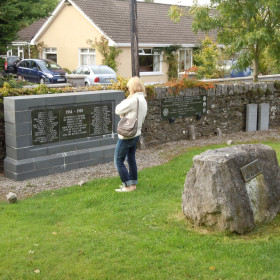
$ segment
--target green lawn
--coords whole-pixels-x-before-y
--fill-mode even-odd
[[[113,190],[121,183],[118,178],[101,179],[92,181],[81,187],[77,186],[43,193],[14,205],[0,203],[0,280],[43,279],[53,280],[80,279],[113,279],[165,280],[182,279],[217,279],[236,280],[265,279],[269,280],[280,279],[280,214],[270,223],[258,228],[244,237],[226,233],[216,233],[207,228],[196,229],[186,220],[181,210],[181,196],[186,175],[192,164],[192,157],[210,148],[218,148],[222,146],[212,146],[193,149],[161,166],[145,169],[139,173],[139,186],[137,192],[127,193],[117,193]],[[275,148],[280,159],[280,143],[265,143]]]

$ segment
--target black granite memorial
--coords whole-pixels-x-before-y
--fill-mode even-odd
[[[32,124],[32,137],[33,145],[38,145],[60,141],[72,140],[81,138],[108,135],[113,134],[114,115],[111,108],[115,107],[114,102],[109,103],[99,102],[101,103],[81,104],[77,106],[69,106],[61,107],[57,106],[49,108],[36,109],[31,112]]]
[[[114,114],[115,106],[124,99],[124,92],[116,91],[107,91],[57,94],[33,96],[24,96],[8,97],[4,98],[4,107],[6,135],[6,158],[4,162],[4,172],[5,176],[16,180],[22,180],[71,170],[77,168],[108,162],[113,160],[114,151],[117,138],[116,130],[119,117]]]

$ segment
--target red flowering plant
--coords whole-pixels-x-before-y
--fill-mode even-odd
[[[189,78],[189,74],[192,73],[196,73],[198,69],[196,66],[194,66],[185,71],[185,74],[179,78],[175,78],[171,80],[164,84],[165,86],[169,87],[169,91],[171,95],[177,95],[180,91],[185,89],[188,88],[200,87],[206,89],[214,88],[214,84],[210,82],[206,82],[198,80],[194,78]]]

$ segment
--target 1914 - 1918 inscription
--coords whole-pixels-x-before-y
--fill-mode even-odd
[[[181,117],[187,117],[194,116],[197,114],[206,114],[207,110],[207,96],[205,95],[200,95],[196,96],[179,96],[161,99],[161,117],[163,120],[165,119]]]
[[[89,124],[87,114],[87,109],[84,107],[79,107],[81,106],[77,107],[71,107],[61,108],[60,111],[60,141],[71,140],[80,138],[87,137],[89,136],[88,129]]]
[[[113,129],[113,116],[112,111],[113,103],[94,103],[90,105],[83,105],[69,106],[57,108],[56,107],[34,110],[31,112],[32,122],[32,135],[33,145],[37,145],[56,142],[103,135],[111,134]]]

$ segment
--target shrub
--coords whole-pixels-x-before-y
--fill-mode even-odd
[[[195,79],[189,79],[188,74],[188,72],[186,72],[186,73],[183,77],[175,79],[173,79],[164,84],[165,86],[169,87],[170,94],[175,95],[176,95],[182,90],[188,88],[200,87],[206,89],[214,88],[214,84],[210,82],[205,82]],[[175,89],[175,91],[173,90],[171,89]]]
[[[4,102],[3,101],[3,97],[8,96],[31,95],[49,94],[60,93],[65,93],[87,91],[93,91],[102,90],[105,88],[101,86],[95,86],[76,88],[72,87],[58,88],[48,88],[46,84],[39,85],[35,88],[18,88],[12,87],[14,83],[4,82],[0,90],[0,103]],[[201,87],[207,89],[214,88],[213,83],[200,81],[195,79],[189,79],[186,71],[186,75],[181,78],[172,79],[172,80],[162,85],[147,85],[145,86],[147,98],[149,100],[153,100],[156,96],[155,87],[165,86],[169,87],[170,92],[172,95],[176,95],[182,90],[188,88]],[[127,86],[128,78],[117,76],[117,82],[115,82],[111,85],[106,87],[106,89],[117,90],[124,91],[126,96],[130,95],[129,94]],[[195,68],[190,69],[193,72]]]
[[[1,77],[0,75],[0,88],[3,87],[5,82],[9,84],[11,87],[12,88],[21,88],[25,85],[30,84],[27,81],[19,79],[16,78],[15,75],[14,75],[10,74],[12,75],[3,76]]]
[[[127,85],[129,79],[127,78],[125,78],[121,76],[117,76],[117,82],[113,82],[113,84],[108,87],[108,89],[119,90],[124,91],[126,96],[130,95],[129,94],[128,90]]]
[[[69,74],[71,74],[73,72],[71,71],[67,68],[63,68],[63,70],[67,72]]]
[[[102,64],[106,65],[110,67],[115,71],[117,71],[117,59],[122,50],[118,48],[115,46],[109,46],[109,43],[105,36],[101,36],[100,40],[98,41],[95,39],[94,43],[91,39],[87,40],[87,43],[93,47],[91,48],[97,49],[98,51],[102,56]]]
[[[221,61],[225,58],[223,58],[224,54],[223,53],[216,43],[214,43],[212,39],[210,37],[206,37],[202,42],[200,48],[194,52],[193,57],[194,55],[194,60],[195,66],[196,64],[198,68],[197,73],[197,78],[219,78],[222,73],[220,73],[218,65],[220,61]]]
[[[5,60],[5,58],[1,57],[0,58],[0,71],[4,70]]]

